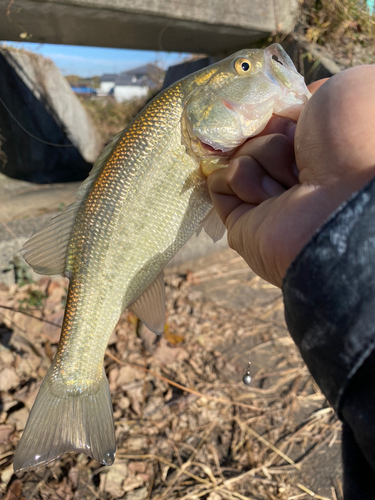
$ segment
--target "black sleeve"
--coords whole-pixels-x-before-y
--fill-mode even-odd
[[[284,280],[283,289],[286,321],[290,332],[315,380],[343,422],[343,451],[345,500],[375,500],[375,257],[375,179],[336,211],[302,251],[290,267]]]

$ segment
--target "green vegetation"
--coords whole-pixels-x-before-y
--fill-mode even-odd
[[[15,281],[18,285],[20,287],[30,284],[34,283],[34,280],[31,271],[30,267],[26,264],[24,260],[17,255],[13,259],[4,270],[5,273],[11,271],[14,273]]]
[[[19,309],[22,310],[30,308],[38,308],[42,307],[43,303],[43,301],[47,296],[45,293],[37,289],[29,289],[27,292],[29,297],[19,300]]]

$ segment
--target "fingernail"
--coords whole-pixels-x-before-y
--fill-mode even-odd
[[[280,184],[270,177],[268,176],[264,176],[262,180],[262,187],[267,196],[273,197],[283,193],[285,190]]]
[[[288,127],[286,131],[286,136],[291,139],[294,140],[295,133],[296,127],[296,123],[292,122]]]

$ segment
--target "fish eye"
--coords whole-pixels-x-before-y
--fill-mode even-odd
[[[272,59],[278,63],[282,65],[284,64],[280,61],[276,55],[272,55]]]
[[[251,63],[248,59],[242,58],[241,58],[235,61],[235,70],[236,70],[238,74],[243,75],[249,72],[251,68]]]

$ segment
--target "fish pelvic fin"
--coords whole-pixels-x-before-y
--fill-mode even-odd
[[[141,295],[137,300],[128,306],[128,307],[145,325],[148,328],[156,334],[160,335],[164,332],[166,307],[165,302],[165,293],[164,272],[162,271],[146,290]]]
[[[207,234],[213,241],[215,243],[223,237],[225,233],[225,226],[221,220],[215,208],[212,208],[211,210],[203,220],[201,224],[196,233],[198,235],[203,227]]]
[[[58,388],[53,385],[53,364],[43,382],[31,411],[21,440],[16,450],[13,464],[15,473],[37,469],[57,459],[66,453],[71,452],[83,453],[105,465],[113,465],[116,447],[112,407],[108,381],[103,369],[102,376],[95,386],[80,392],[74,391],[62,390],[62,383],[58,383]]]

